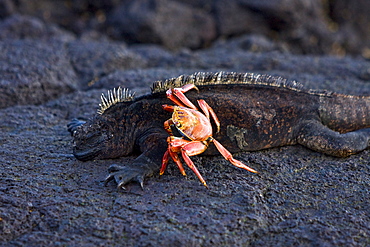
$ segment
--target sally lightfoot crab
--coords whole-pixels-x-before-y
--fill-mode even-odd
[[[203,153],[212,141],[223,157],[237,167],[242,168],[251,172],[258,173],[255,170],[245,165],[241,162],[233,158],[230,152],[225,148],[216,140],[212,136],[212,126],[210,120],[211,117],[217,126],[217,133],[220,129],[220,123],[213,109],[203,100],[196,100],[203,113],[198,111],[197,107],[187,99],[187,97],[183,94],[192,89],[199,89],[193,84],[188,84],[180,88],[169,89],[166,93],[169,99],[176,104],[175,106],[165,105],[161,106],[167,111],[172,112],[172,117],[168,120],[164,122],[164,127],[170,135],[167,139],[168,144],[168,148],[163,157],[160,172],[161,176],[164,172],[170,158],[177,164],[181,173],[186,177],[186,174],[179,157],[179,152],[185,162],[197,176],[203,185],[207,186],[205,181],[192,161],[191,162],[190,156],[194,156]]]

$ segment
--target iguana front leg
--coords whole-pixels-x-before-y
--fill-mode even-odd
[[[149,177],[156,173],[160,174],[159,173],[163,155],[167,149],[167,145],[166,138],[168,135],[162,129],[161,133],[153,133],[140,138],[139,142],[140,148],[143,152],[142,154],[135,159],[133,163],[129,164],[126,164],[122,166],[114,164],[110,166],[108,170],[109,174],[105,180],[104,184],[106,184],[113,180],[117,183],[117,188],[121,188],[124,189],[124,185],[132,181],[139,182],[142,188],[145,177]]]
[[[370,135],[370,128],[367,128],[342,134],[338,132],[332,130],[322,124],[318,121],[314,120],[310,120],[304,122],[301,124],[299,134],[297,139],[298,143],[311,149],[317,151],[325,153],[331,155],[339,157],[346,157],[364,150],[369,147]]]

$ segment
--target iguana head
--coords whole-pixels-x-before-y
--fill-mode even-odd
[[[113,135],[106,131],[110,128],[100,120],[95,118],[78,127],[73,133],[74,140],[73,143],[73,153],[76,158],[83,161],[95,159],[103,158],[105,152],[107,153],[110,140],[109,136]]]
[[[127,124],[127,114],[125,113],[126,105],[130,103],[133,99],[133,95],[127,90],[119,88],[116,90],[108,91],[107,97],[103,94],[101,98],[101,103],[97,112],[97,115],[83,124],[78,124],[70,129],[74,139],[73,144],[73,153],[76,158],[83,161],[97,159],[115,158],[127,155],[132,151],[132,141],[127,141],[130,137],[126,134]]]

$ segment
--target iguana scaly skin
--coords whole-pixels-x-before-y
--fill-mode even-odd
[[[86,122],[75,120],[69,124],[69,129],[73,135],[74,142],[73,151],[76,158],[84,161],[94,159],[107,159],[130,155],[136,152],[142,153],[132,163],[121,166],[113,165],[109,168],[110,175],[109,180],[114,178],[120,187],[133,180],[139,181],[142,186],[144,178],[158,172],[161,165],[161,159],[167,147],[166,139],[168,135],[162,126],[164,122],[172,115],[162,109],[162,105],[172,103],[166,98],[165,91],[169,88],[180,87],[186,84],[193,83],[199,88],[199,93],[190,91],[185,94],[192,102],[202,98],[214,109],[221,123],[221,131],[213,136],[218,140],[232,153],[243,151],[253,151],[287,145],[300,144],[314,150],[334,156],[344,157],[361,151],[369,147],[370,133],[370,96],[352,96],[320,91],[302,89],[302,85],[293,81],[289,82],[282,78],[249,73],[243,74],[218,72],[220,73],[198,73],[188,76],[182,76],[164,81],[154,83],[151,94],[136,98],[126,90],[120,89],[108,92],[108,96],[102,96],[102,102],[96,116]],[[204,154],[213,155],[220,154],[212,145]]]

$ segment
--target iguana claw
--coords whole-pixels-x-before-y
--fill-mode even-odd
[[[134,169],[130,167],[115,165],[117,164],[112,164],[108,169],[109,174],[104,181],[104,185],[106,186],[109,182],[114,180],[117,184],[117,189],[125,189],[124,185],[132,181],[137,181],[140,185],[143,190],[144,188],[144,181],[145,173],[141,171],[139,170],[141,169]]]

